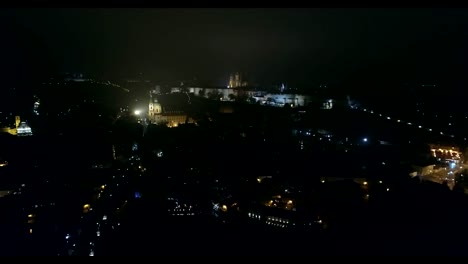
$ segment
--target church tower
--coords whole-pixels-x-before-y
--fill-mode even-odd
[[[236,88],[243,87],[247,86],[247,82],[246,82],[242,80],[242,76],[239,72],[235,72],[230,75],[229,82],[229,88]]]
[[[20,120],[20,116],[15,116],[15,127],[18,128],[21,122]]]
[[[233,87],[240,87],[241,85],[241,78],[239,73],[237,73],[239,72],[235,73],[235,86]]]
[[[152,93],[150,93],[149,110],[148,112],[149,118],[152,122],[156,121],[157,117],[162,114],[162,107],[161,105],[156,98],[153,98]]]
[[[234,78],[233,74],[230,75],[229,84],[229,88],[234,88],[235,84],[234,83]]]

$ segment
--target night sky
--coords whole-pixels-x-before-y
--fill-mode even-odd
[[[123,78],[135,76],[139,71],[149,78],[158,80],[187,79],[195,77],[221,85],[231,71],[243,71],[260,84],[286,81],[292,85],[305,85],[324,81],[341,86],[373,82],[402,82],[406,81],[437,82],[449,80],[463,80],[467,67],[467,10],[435,9],[28,9],[9,10],[3,8],[0,13],[2,29],[0,66],[2,76],[25,78],[29,76],[71,71],[82,72],[95,76],[109,78]]]

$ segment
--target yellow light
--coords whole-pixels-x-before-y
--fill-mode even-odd
[[[293,201],[292,200],[288,200],[287,204],[289,204],[289,205],[293,203]]]
[[[258,183],[261,183],[261,179],[259,178],[257,178]]]
[[[101,189],[105,189],[105,185],[103,185],[102,184]]]
[[[35,216],[33,214],[29,214],[28,217],[29,218],[31,218]]]
[[[32,234],[33,230],[31,229],[29,229],[29,233]]]
[[[382,182],[383,181],[379,181],[380,185]]]
[[[228,209],[226,205],[222,205],[222,211],[226,212],[227,210]]]
[[[363,185],[367,185],[368,184],[365,180],[365,182],[363,182]]]

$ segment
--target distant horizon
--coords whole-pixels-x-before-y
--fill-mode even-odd
[[[99,74],[82,71],[59,71],[43,73],[37,72],[28,76],[25,72],[19,76],[12,75],[3,77],[3,81],[12,85],[16,83],[23,83],[43,81],[52,78],[61,78],[68,74],[72,76],[82,74],[85,79],[87,78],[101,80],[121,81],[128,80],[149,80],[155,83],[187,82],[194,81],[202,83],[208,86],[227,87],[230,73],[226,73],[220,76],[215,76],[203,79],[196,76],[185,78],[163,78],[156,76],[146,75],[142,75],[131,73],[118,76],[111,76],[103,74]],[[313,86],[325,84],[330,88],[339,86],[354,85],[373,85],[378,84],[383,86],[392,85],[435,85],[440,86],[468,84],[468,79],[461,77],[458,79],[437,79],[432,76],[427,78],[406,78],[384,79],[376,80],[375,78],[359,80],[354,79],[346,80],[341,80],[338,78],[334,80],[325,80],[315,79],[305,82],[295,83],[289,80],[267,81],[261,81],[250,73],[247,78],[249,85],[260,86],[267,86],[280,85],[283,83],[289,87],[303,88],[309,86]],[[0,85],[1,90],[3,85]]]
[[[151,79],[174,80],[196,78],[224,86],[228,73],[237,71],[249,73],[259,85],[286,82],[292,86],[305,86],[315,82],[326,82],[333,86],[351,86],[343,89],[351,89],[355,86],[386,82],[401,83],[413,80],[466,81],[468,39],[466,33],[468,10],[462,9],[309,9],[257,9],[251,8],[239,9],[198,8],[188,9],[4,9],[0,10],[0,20],[5,30],[0,48],[2,59],[0,63],[0,76],[4,78],[15,77],[22,80],[32,75],[40,76],[55,72],[81,72],[112,79],[143,73]]]

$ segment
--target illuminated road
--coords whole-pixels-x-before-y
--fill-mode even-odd
[[[441,184],[443,184],[445,180],[446,181],[449,188],[452,189],[454,188],[456,179],[456,175],[463,171],[464,170],[468,167],[466,164],[461,164],[457,166],[452,168],[448,167],[444,168],[441,168],[436,170],[431,174],[424,176],[423,175],[423,179]]]

